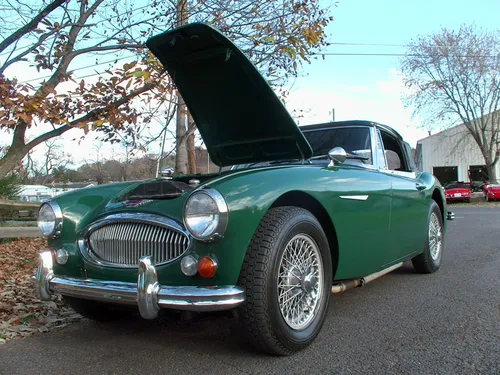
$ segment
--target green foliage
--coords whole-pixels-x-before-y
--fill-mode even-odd
[[[5,199],[13,199],[20,192],[21,188],[20,184],[20,180],[18,176],[14,174],[10,174],[3,178],[0,178],[0,198]]]

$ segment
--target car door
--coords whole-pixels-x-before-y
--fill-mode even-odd
[[[348,153],[360,156],[368,160],[352,159],[348,158],[344,163],[333,163],[323,169],[325,178],[328,182],[330,192],[328,211],[333,220],[338,242],[339,252],[336,279],[345,279],[364,276],[379,271],[389,256],[390,242],[389,230],[390,226],[391,187],[391,176],[377,170],[374,165],[375,158],[373,154],[372,133],[372,127],[360,127],[317,128],[314,132],[304,133],[312,147],[316,156],[325,155],[332,147],[343,147]]]
[[[419,253],[424,245],[423,232],[425,231],[428,205],[425,200],[425,194],[423,190],[425,186],[419,183],[416,177],[416,172],[412,169],[410,157],[399,139],[391,133],[377,130],[382,141],[386,158],[386,170],[381,170],[391,177],[392,190],[391,221],[390,227],[391,247],[391,258],[388,260],[387,265],[407,258],[413,254]]]

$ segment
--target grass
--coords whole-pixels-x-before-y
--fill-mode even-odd
[[[500,201],[485,201],[483,197],[481,195],[480,199],[479,197],[473,197],[470,203],[462,202],[448,202],[447,205],[449,209],[453,208],[454,207],[481,207],[496,208],[500,208]]]

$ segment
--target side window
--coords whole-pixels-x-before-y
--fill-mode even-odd
[[[384,153],[384,146],[383,144],[381,135],[379,130],[377,130],[376,133],[377,134],[376,141],[376,156],[377,164],[378,168],[383,169],[383,170],[388,169],[386,158],[386,156]]]
[[[407,151],[402,148],[400,141],[390,134],[383,131],[381,134],[387,162],[387,170],[402,171],[410,172],[412,171],[407,164],[404,154]]]
[[[389,170],[400,170],[401,168],[401,161],[397,153],[391,150],[386,150],[386,155],[388,167]]]

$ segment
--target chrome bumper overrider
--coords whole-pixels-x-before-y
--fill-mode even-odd
[[[137,305],[142,317],[146,319],[156,319],[161,308],[196,311],[215,311],[231,309],[241,304],[245,301],[244,291],[240,288],[235,286],[220,286],[208,287],[186,286],[165,286],[158,283],[157,273],[150,256],[144,256],[139,260],[138,269],[138,279],[137,283],[98,280],[94,279],[83,279],[55,276],[53,272],[53,256],[51,251],[42,251],[40,255],[40,264],[35,275],[37,293],[41,300],[49,300],[52,294],[59,294],[67,296],[119,304]]]

